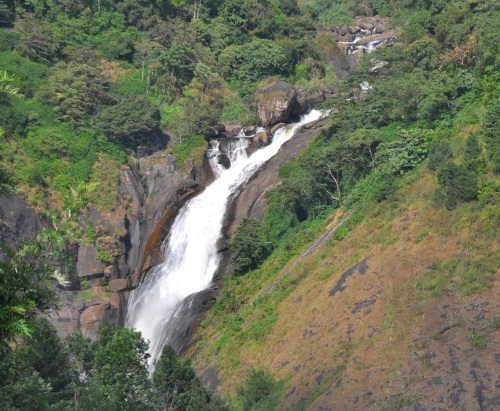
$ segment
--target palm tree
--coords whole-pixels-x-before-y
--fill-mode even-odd
[[[19,92],[19,88],[14,86],[12,83],[16,80],[16,77],[7,73],[5,70],[0,76],[0,99],[3,99],[10,95],[15,95]]]

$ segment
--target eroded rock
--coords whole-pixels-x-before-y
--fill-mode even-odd
[[[260,123],[265,127],[271,126],[279,123],[286,122],[292,112],[294,107],[297,103],[296,99],[297,95],[297,91],[290,85],[283,81],[276,81],[256,92],[257,110]]]

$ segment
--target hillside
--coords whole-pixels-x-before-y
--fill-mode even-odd
[[[278,256],[267,261],[262,269],[248,274],[225,291],[216,306],[224,309],[210,313],[200,328],[199,340],[194,349],[196,366],[211,384],[215,383],[211,370],[217,370],[219,391],[233,394],[251,368],[264,369],[285,383],[278,408],[287,410],[388,409],[443,409],[494,410],[500,403],[496,386],[498,382],[499,318],[500,312],[498,272],[498,209],[492,206],[482,209],[476,204],[464,205],[451,212],[433,200],[436,180],[424,167],[409,176],[407,186],[382,202],[369,204],[363,211],[363,219],[339,238],[338,217],[325,227],[316,229],[331,234],[326,241],[310,251],[308,242],[296,252],[296,256],[284,261]]]

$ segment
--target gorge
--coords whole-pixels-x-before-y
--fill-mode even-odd
[[[290,139],[301,126],[320,119],[321,112],[315,110],[303,116],[298,122],[286,125],[276,130],[269,145],[256,151],[249,157],[246,152],[249,142],[249,137],[241,137],[226,145],[226,155],[230,161],[230,166],[226,169],[220,163],[219,141],[212,139],[212,147],[207,153],[211,166],[216,178],[203,192],[187,202],[179,212],[162,247],[164,261],[150,270],[141,284],[131,292],[125,325],[140,330],[145,338],[150,341],[151,365],[158,359],[165,344],[169,344],[179,352],[185,343],[182,330],[188,329],[192,320],[189,308],[194,294],[209,287],[219,264],[217,243],[222,233],[222,227],[227,205],[238,193],[259,167],[275,155],[283,144]]]
[[[117,411],[495,411],[500,408],[500,299],[499,265],[500,133],[500,7],[496,0],[194,0],[28,0],[0,0],[0,410]]]

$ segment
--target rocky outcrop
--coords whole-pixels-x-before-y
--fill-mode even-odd
[[[243,218],[249,217],[261,220],[263,219],[266,204],[265,195],[266,192],[280,183],[278,172],[280,167],[287,161],[298,154],[306,147],[307,143],[319,133],[321,129],[329,120],[325,118],[302,128],[294,137],[283,145],[279,152],[262,167],[259,169],[233,202],[228,209],[226,229],[229,237],[232,236]]]
[[[10,247],[14,247],[18,245],[20,240],[34,238],[41,229],[42,226],[39,218],[32,207],[15,195],[9,195],[7,196],[0,196],[0,243]],[[0,260],[3,255],[0,249]]]
[[[257,110],[258,116],[261,124],[265,127],[271,126],[275,124],[287,121],[294,107],[297,103],[297,92],[295,88],[283,81],[276,81],[266,86],[261,88],[256,92]]]
[[[377,48],[393,44],[397,35],[397,31],[389,27],[389,23],[388,19],[380,16],[375,16],[369,17],[361,16],[356,18],[354,24],[347,26],[337,26],[325,28],[318,28],[317,37],[317,41],[322,47],[324,56],[328,61],[332,69],[337,76],[342,78],[353,68],[358,64],[365,53],[369,53]]]
[[[289,121],[291,116],[295,116],[303,114],[307,112],[315,105],[324,101],[326,97],[324,92],[309,92],[293,86],[283,81],[275,81],[259,88],[255,94],[255,99],[257,106],[257,113],[261,124],[265,127],[269,127]]]
[[[49,317],[60,335],[64,336],[79,329],[87,337],[95,338],[100,325],[112,323],[122,325],[125,314],[127,292],[138,284],[143,273],[158,261],[160,245],[168,233],[169,225],[179,208],[190,196],[199,191],[213,176],[204,166],[195,166],[185,171],[179,171],[172,155],[159,151],[141,150],[138,156],[131,156],[128,164],[120,169],[117,208],[108,210],[90,204],[79,217],[83,231],[91,224],[95,238],[91,243],[79,245],[75,253],[76,264],[74,272],[70,274],[76,289],[60,291],[60,308],[50,313]],[[34,236],[39,229],[40,225],[33,210],[16,197],[0,200],[0,211],[5,217],[0,222],[7,228],[0,233],[6,240]]]

